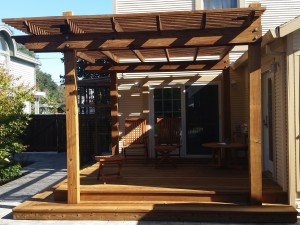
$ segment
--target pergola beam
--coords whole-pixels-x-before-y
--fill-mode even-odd
[[[166,57],[167,61],[170,62],[170,56],[169,51],[166,47],[164,50]]]
[[[199,47],[197,47],[195,51],[194,57],[193,61],[195,62],[197,59],[199,52]]]
[[[248,44],[257,41],[261,36],[261,31],[258,24],[255,21],[251,26],[243,28],[220,28],[200,30],[176,30],[145,32],[102,33],[101,34],[95,33],[70,35],[41,35],[37,36],[27,35],[14,37],[17,42],[24,44],[29,50],[40,52],[59,52],[71,49],[82,50],[108,50],[135,49],[172,48],[199,47],[212,46],[227,46]]]
[[[262,149],[261,132],[262,128],[261,117],[261,53],[261,43],[259,42],[257,43],[249,45],[248,55],[249,55],[248,61],[249,71],[249,130],[249,139],[248,143],[249,153],[249,162],[250,196],[250,203],[254,205],[262,205]]]
[[[112,154],[115,155],[119,153],[119,129],[118,110],[118,89],[117,74],[115,73],[111,73],[110,76],[110,93],[111,113],[111,123],[112,125],[111,130]]]
[[[118,73],[127,72],[163,72],[182,71],[186,71],[209,70],[221,70],[226,69],[229,65],[228,60],[222,59],[224,60],[216,61],[212,60],[208,61],[184,62],[156,62],[150,63],[152,62],[142,63],[123,63],[115,64],[103,63],[91,64],[84,69],[88,72],[101,72],[105,73],[110,72],[120,72]]]
[[[68,175],[67,173],[68,191],[68,204],[76,204],[80,203],[80,174],[79,170],[80,166],[79,153],[79,136],[78,113],[77,86],[76,65],[76,56],[75,51],[68,51],[64,53],[65,74],[65,84],[66,106],[66,131],[67,153],[67,167]]]
[[[103,54],[114,62],[117,63],[121,62],[120,61],[120,59],[114,54],[109,51],[102,51],[102,55]]]
[[[32,23],[28,21],[25,21],[24,24],[25,28],[26,26],[27,31],[36,35],[48,35],[49,33],[41,28]]]
[[[68,19],[66,19],[66,23],[69,28],[69,31],[74,34],[84,33],[84,31],[77,26],[72,20]]]
[[[87,61],[87,62],[94,63],[96,62],[95,58],[91,57],[85,53],[83,52],[77,52],[76,56],[77,54],[77,58],[78,57]]]
[[[123,32],[123,30],[121,26],[118,22],[115,17],[112,17],[111,20],[112,25],[112,29],[116,32]]]
[[[140,62],[144,62],[145,60],[145,59],[141,52],[137,50],[132,50],[132,51],[135,55],[140,61]]]

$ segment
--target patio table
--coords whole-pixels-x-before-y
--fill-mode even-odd
[[[202,144],[203,147],[209,149],[210,149],[213,151],[212,156],[212,161],[215,162],[217,157],[217,165],[218,167],[222,167],[225,163],[225,166],[228,162],[227,155],[228,155],[228,151],[241,150],[247,150],[248,146],[247,144],[238,143],[234,143],[216,142],[209,142],[211,143],[206,143]],[[225,155],[225,159],[223,162],[222,157],[223,153]]]

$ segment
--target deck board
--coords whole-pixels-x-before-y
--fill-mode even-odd
[[[130,220],[169,220],[241,222],[293,222],[297,214],[294,208],[285,204],[287,200],[287,195],[271,178],[263,177],[263,194],[265,202],[263,206],[251,206],[247,205],[249,193],[248,170],[244,167],[238,169],[228,168],[216,168],[207,163],[198,163],[195,159],[192,163],[184,162],[178,163],[176,168],[164,168],[156,169],[154,164],[150,162],[146,164],[140,163],[126,163],[122,169],[122,179],[109,179],[106,184],[96,179],[98,164],[94,164],[81,171],[81,203],[69,205],[66,203],[67,189],[67,181],[64,180],[54,186],[49,190],[36,195],[32,199],[13,209],[15,219],[56,219],[60,220],[67,219]],[[114,170],[114,167],[108,167],[106,171]]]

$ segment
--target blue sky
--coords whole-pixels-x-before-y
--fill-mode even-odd
[[[0,24],[3,25],[1,20],[4,18],[36,17],[41,16],[61,16],[63,11],[72,11],[76,15],[83,15],[106,14],[113,14],[113,0],[25,0],[27,1],[21,0],[10,1],[6,0],[1,2],[0,15]],[[59,75],[64,75],[64,67],[60,59],[63,55],[60,53],[42,53],[38,55],[42,64],[41,69],[46,72],[52,75],[53,80],[57,83],[59,83]],[[16,35],[23,34],[13,29],[14,34]]]

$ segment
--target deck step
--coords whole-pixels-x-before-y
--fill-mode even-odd
[[[119,203],[82,203],[69,205],[65,203],[52,203],[34,202],[29,207],[28,203],[24,206],[21,205],[13,210],[14,219],[41,219],[62,220],[66,219],[71,220],[124,220],[167,221],[181,221],[216,222],[238,222],[257,223],[261,222],[292,223],[296,222],[297,218],[297,212],[292,206],[273,205],[251,206],[212,204],[163,204],[141,203],[137,204]]]
[[[173,188],[158,189],[154,187],[143,187],[131,189],[126,186],[122,186],[118,189],[114,188],[112,193],[110,185],[104,185],[97,189],[93,189],[93,187],[87,186],[82,186],[80,193],[80,197],[82,201],[116,201],[120,202],[137,201],[146,201],[150,202],[155,201],[165,201],[188,203],[214,202],[235,203],[240,204],[247,203],[249,194],[247,190],[228,190],[218,191],[196,190],[175,189]],[[263,193],[263,202],[271,204],[287,204],[287,193],[278,191],[269,192]],[[67,201],[67,191],[65,185],[61,185],[54,190],[54,197],[55,201]]]

